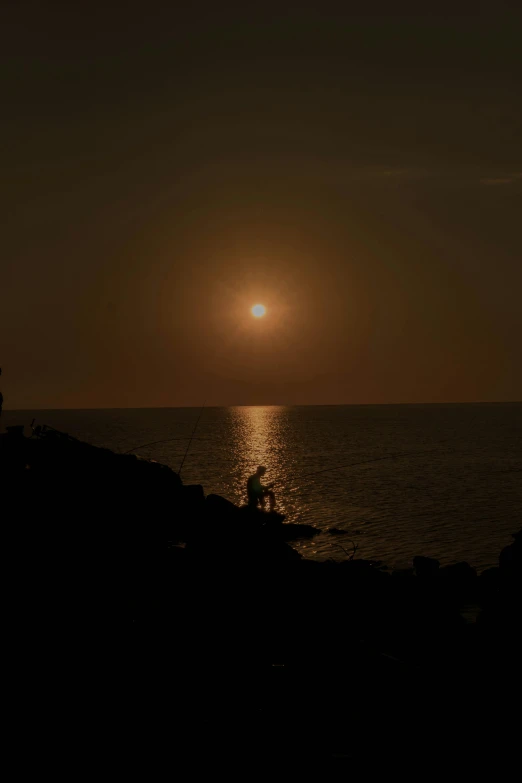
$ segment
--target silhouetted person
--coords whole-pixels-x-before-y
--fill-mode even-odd
[[[266,472],[266,468],[263,466],[258,466],[256,473],[250,476],[247,481],[248,506],[256,510],[259,503],[264,511],[265,505],[265,498],[269,497],[269,507],[270,511],[273,511],[275,506],[275,497],[274,493],[271,489],[272,485],[264,486],[261,483],[261,478]]]

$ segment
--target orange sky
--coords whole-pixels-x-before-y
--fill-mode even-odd
[[[110,3],[99,12],[89,4],[21,2],[4,11],[0,76],[5,120],[1,128],[3,238],[1,269],[0,344],[1,383],[6,408],[117,407],[196,405],[354,403],[504,400],[522,400],[522,230],[522,101],[522,16],[515,3],[480,4],[470,13],[409,11],[408,4],[373,3],[373,15],[334,11],[327,3],[265,4],[258,13],[225,2],[175,12],[164,4]],[[267,305],[267,316],[255,321],[249,310],[256,301]]]

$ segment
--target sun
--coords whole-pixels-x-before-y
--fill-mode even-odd
[[[259,318],[265,315],[266,313],[266,309],[264,305],[260,304],[255,304],[251,309],[252,314],[257,318]]]

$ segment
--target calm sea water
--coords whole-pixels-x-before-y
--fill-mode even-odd
[[[496,563],[500,549],[512,541],[510,534],[522,525],[522,403],[501,404],[205,408],[181,473],[186,483],[202,483],[206,493],[218,493],[239,504],[245,502],[246,477],[260,464],[267,465],[266,483],[274,482],[278,505],[289,521],[314,524],[320,532],[315,539],[294,544],[304,556],[316,559],[345,557],[340,545],[351,553],[350,539],[358,545],[358,556],[379,558],[392,567],[407,567],[416,553],[438,558],[444,564],[466,559],[480,570]],[[200,410],[180,409],[4,411],[1,427],[14,423],[30,423],[32,418],[99,446],[122,452],[152,441],[170,438],[177,440],[136,449],[136,453],[162,462],[178,470]],[[348,532],[345,537],[333,537],[326,532],[332,525]]]

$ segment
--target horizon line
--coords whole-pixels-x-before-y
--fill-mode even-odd
[[[280,407],[293,408],[316,407],[382,407],[415,406],[458,405],[479,405],[522,404],[522,400],[484,400],[466,401],[394,402],[372,403],[287,403],[251,404],[205,405],[205,409],[235,408],[240,407]],[[90,407],[35,408],[31,407],[17,408],[4,408],[4,412],[14,413],[28,411],[32,412],[45,411],[70,411],[153,410],[200,409],[202,405],[173,405],[169,406],[148,406]]]

